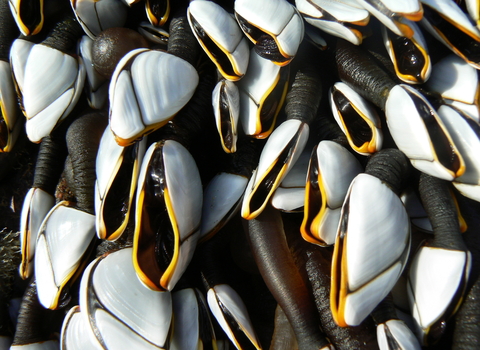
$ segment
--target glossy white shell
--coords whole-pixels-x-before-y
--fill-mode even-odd
[[[191,98],[198,83],[198,74],[195,68],[183,59],[165,52],[143,49],[138,49],[132,51],[121,59],[113,74],[109,90],[110,108],[110,126],[114,134],[119,138],[125,140],[140,138],[148,127],[152,129],[155,125],[165,123],[175,115]],[[131,69],[124,70],[125,65],[131,62]]]
[[[95,216],[74,208],[68,207],[66,202],[61,202],[52,208],[43,222],[39,232],[37,243],[35,258],[35,273],[37,284],[38,297],[42,305],[46,308],[51,308],[55,309],[57,307],[59,295],[63,287],[70,279],[82,262],[83,257],[95,235]]]
[[[426,330],[436,321],[442,316],[451,303],[454,296],[457,293],[459,286],[465,283],[463,279],[469,276],[471,256],[469,252],[436,248],[423,246],[416,254],[412,262],[409,272],[408,292],[411,311],[416,322],[418,338],[423,341]]]
[[[207,301],[211,311],[222,328],[233,343],[238,348],[240,346],[236,340],[234,334],[226,320],[223,312],[219,305],[220,301],[223,305],[223,307],[227,308],[238,325],[252,343],[257,349],[262,349],[256,335],[248,313],[248,311],[243,301],[236,291],[227,284],[221,284],[209,289],[207,293]]]
[[[260,117],[260,110],[259,109],[268,95],[273,89],[278,82],[280,75],[280,66],[274,64],[270,61],[261,57],[252,49],[250,53],[249,68],[246,74],[238,85],[240,92],[240,120],[245,134],[250,135],[256,135],[261,132]]]
[[[384,323],[379,324],[377,327],[377,338],[380,350],[387,350],[391,349],[389,345],[388,337],[392,336],[399,346],[398,350],[421,350],[421,347],[417,339],[412,332],[404,322],[400,320],[395,319],[391,319]],[[389,335],[387,335],[386,330],[387,328],[389,332]]]
[[[241,209],[242,217],[252,219],[261,213],[275,190],[288,173],[303,151],[307,142],[309,133],[309,128],[307,124],[295,119],[291,119],[284,122],[275,129],[268,139],[262,151],[256,171],[254,171],[246,189]],[[290,141],[298,136],[296,142],[291,149],[283,172],[279,174],[275,174],[275,181],[271,189],[267,195],[262,206],[253,212],[250,210],[250,199],[264,178],[270,171],[271,166],[277,162],[279,155],[283,152]]]
[[[30,277],[33,271],[33,261],[39,229],[46,215],[55,204],[55,200],[53,196],[39,188],[31,188],[26,194],[22,208],[20,226],[20,237],[22,256],[22,263],[19,268],[20,276],[24,279]]]
[[[248,179],[243,176],[224,172],[223,172],[216,175],[209,183],[205,189],[203,203],[200,237],[201,238],[209,234],[222,221],[227,219],[226,215],[228,214],[232,215],[236,212],[235,208],[241,200],[247,185]]]
[[[453,172],[443,166],[438,160],[427,130],[425,125],[418,113],[416,106],[408,95],[407,91],[411,92],[423,99],[426,105],[430,110],[434,111],[433,107],[414,89],[406,85],[397,85],[391,89],[385,107],[387,122],[390,132],[396,144],[401,151],[405,153],[412,163],[412,165],[421,171],[436,177],[447,180],[453,180],[456,176]],[[434,114],[438,123],[450,140],[452,150],[456,151],[456,147],[442,122],[435,111]]]
[[[87,320],[87,318],[81,315],[80,306],[76,306],[71,308],[65,317],[62,327],[61,336],[61,350],[82,350],[87,349],[98,350],[102,350],[103,348],[97,340]]]
[[[345,203],[349,203],[348,207],[343,206],[341,222],[345,215],[348,221],[340,225],[334,250],[342,249],[341,260],[335,261],[331,271],[341,268],[341,276],[346,279],[347,293],[345,297],[344,319],[347,325],[353,326],[360,324],[390,291],[398,280],[405,265],[410,245],[410,225],[407,213],[399,197],[379,179],[367,174],[359,174],[352,182]],[[343,243],[338,240],[343,238]]]
[[[216,126],[221,140],[221,145],[225,152],[230,153],[236,152],[236,143],[238,135],[238,123],[240,112],[240,93],[236,84],[228,80],[223,79],[217,83],[212,93],[212,104],[215,117]],[[232,137],[232,145],[231,149],[226,147],[221,130],[222,126],[221,113],[221,92],[222,88],[225,89],[227,100],[228,108],[230,112],[230,121]]]
[[[282,53],[292,58],[296,53],[304,34],[303,20],[297,10],[285,0],[265,0],[261,1],[253,0],[237,0],[235,3],[235,12],[244,18],[250,23],[264,32],[269,33],[276,41]]]
[[[23,91],[23,105],[27,119],[26,127],[27,135],[32,142],[39,142],[43,137],[48,136],[58,122],[68,115],[78,100],[83,88],[86,73],[83,60],[44,45],[39,44],[32,46],[25,64],[23,83],[21,84]],[[45,85],[45,81],[50,82]]]
[[[248,42],[234,18],[225,10],[219,5],[210,1],[192,1],[189,6],[187,17],[193,32],[202,47],[216,65],[224,78],[235,81],[242,77],[247,71],[249,56],[249,49]],[[236,78],[225,73],[220,65],[208,51],[201,41],[193,27],[190,16],[192,16],[216,45],[228,56],[236,73]]]
[[[123,27],[127,17],[127,12],[128,8],[123,0],[71,0],[71,4],[78,21],[87,35],[93,39],[101,32],[109,28],[118,27]]]
[[[172,315],[172,304],[170,292],[159,292],[153,291],[143,285],[137,278],[132,262],[132,248],[126,248],[94,261],[87,268],[83,276],[80,289],[80,305],[84,319],[93,318],[98,332],[108,348],[163,349],[169,332]],[[92,310],[88,301],[88,295],[87,290],[93,288],[102,307]]]

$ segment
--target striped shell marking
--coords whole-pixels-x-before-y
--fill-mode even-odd
[[[223,150],[227,153],[232,153],[236,152],[236,146],[238,135],[238,123],[240,111],[240,93],[236,84],[223,78],[222,80],[217,83],[212,93],[212,104],[215,117],[215,122]]]

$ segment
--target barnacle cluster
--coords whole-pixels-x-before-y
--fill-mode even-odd
[[[422,0],[389,1],[383,0],[70,0],[0,0],[0,350],[27,346],[44,349],[378,349],[475,349],[480,341],[479,269],[480,135],[479,83],[480,51],[479,6],[478,1]]]

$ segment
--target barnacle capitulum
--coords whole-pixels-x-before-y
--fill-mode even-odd
[[[82,58],[68,52],[77,47],[76,37],[80,35],[81,29],[74,19],[68,17],[58,23],[51,35],[40,44],[34,44],[22,39],[17,39],[12,46],[10,60],[15,81],[24,113],[27,119],[26,126],[27,135],[32,142],[38,143],[54,129],[61,121],[67,117],[80,98],[86,74],[85,68]],[[67,36],[69,41],[62,37]]]
[[[87,334],[80,334],[82,341],[96,343],[99,348],[108,348],[112,349],[124,347],[143,349],[163,349],[168,340],[172,317],[172,302],[170,293],[153,291],[146,287],[138,280],[131,260],[132,248],[125,248],[98,258],[88,265],[83,275],[80,286],[80,308],[81,312],[76,323],[83,325],[76,325],[80,330],[84,329]],[[69,335],[68,328],[63,337],[63,342],[68,341]],[[154,309],[158,312],[150,312]],[[71,332],[76,331],[73,327]]]
[[[250,53],[249,68],[244,78],[237,84],[240,92],[240,120],[245,134],[253,136],[257,138],[266,138],[271,134],[276,124],[276,120],[285,100],[288,87],[289,71],[289,66],[285,67],[281,67],[260,56],[252,49]]]
[[[426,42],[419,28],[416,23],[403,19],[402,21],[409,24],[408,25],[415,32],[411,38],[399,36],[385,27],[382,28],[382,34],[385,46],[393,64],[397,77],[405,83],[414,84],[422,84],[428,80],[432,70],[430,58]]]
[[[379,0],[356,0],[360,4],[387,27],[398,35],[409,38],[413,36],[413,29],[407,24],[402,22],[403,18],[413,21],[420,21],[423,16],[423,8],[419,0],[408,0],[399,2]]]
[[[323,246],[334,244],[340,219],[342,205],[350,185],[352,181],[362,170],[359,162],[352,154],[339,144],[333,141],[324,140],[315,147],[312,153],[310,160],[306,182],[304,216],[300,229],[302,236],[306,241]]]
[[[146,147],[146,138],[132,145],[125,147],[119,146],[116,142],[108,127],[103,134],[97,155],[96,166],[96,173],[97,177],[95,194],[96,230],[98,237],[102,239],[115,240],[120,237],[125,230],[130,216],[131,207],[135,192],[140,166]]]
[[[249,345],[253,345],[258,350],[261,346],[254,329],[244,302],[235,290],[229,284],[219,284],[208,289],[207,296],[207,301],[211,311],[222,328],[233,343],[239,349]]]
[[[480,128],[477,123],[466,116],[463,116],[450,106],[444,105],[438,109],[438,114],[452,137],[453,140],[464,160],[465,164],[465,173],[454,180],[454,186],[465,196],[480,202]]]
[[[250,53],[248,43],[237,23],[233,17],[219,5],[209,1],[192,1],[189,6],[187,16],[192,31],[205,52],[214,63],[224,78],[233,81],[237,81],[243,77],[247,70]]]
[[[63,201],[52,208],[44,220],[38,234],[35,255],[35,273],[39,300],[45,308],[56,309],[61,303],[61,296],[63,290],[85,263],[82,259],[93,246],[93,240],[95,236],[95,216],[72,207],[71,203]]]
[[[42,30],[44,22],[44,0],[9,0],[10,8],[13,16],[16,22],[19,29],[24,36],[34,35],[38,33]]]
[[[363,34],[360,29],[367,25],[371,14],[360,5],[353,2],[314,0],[296,0],[296,5],[298,10],[307,22],[329,34],[345,39],[356,45],[362,44]]]
[[[381,122],[379,117],[372,105],[346,84],[341,82],[337,82],[331,88],[329,93],[332,112],[338,124],[347,137],[347,139],[352,149],[359,154],[367,156],[381,150],[383,142],[383,133],[381,129]]]
[[[227,153],[235,153],[237,148],[238,128],[238,123],[240,112],[240,93],[236,84],[226,79],[222,79],[216,85],[212,93],[212,104],[215,117],[215,122],[223,150]]]
[[[332,275],[330,297],[331,309],[335,322],[342,327],[359,325],[388,294],[397,282],[406,264],[410,247],[410,222],[404,206],[397,194],[401,189],[401,181],[408,172],[408,160],[399,150],[388,149],[377,153],[372,157],[367,165],[366,173],[357,175],[351,184],[343,205],[334,250],[331,271]],[[380,170],[384,164],[389,164],[385,170]]]
[[[421,171],[436,177],[451,181],[465,173],[465,163],[450,134],[435,110],[427,100],[415,88],[402,84],[396,86],[390,90],[385,109],[388,127],[391,134],[398,148],[408,156],[413,166]]]
[[[479,49],[480,45],[480,30],[472,24],[470,18],[459,7],[455,2],[440,0],[422,0],[424,11],[424,17],[421,23],[434,37],[456,54],[465,60],[469,64],[478,69],[480,66]]]
[[[117,27],[121,27],[124,25],[127,18],[127,13],[128,7],[123,0],[70,0],[72,8],[78,21],[87,35],[93,39],[101,32],[109,28]]]
[[[440,94],[444,102],[461,110],[469,115],[478,122],[480,119],[480,96],[479,77],[478,70],[471,66],[463,59],[456,55],[452,54],[445,57],[434,65],[430,79],[426,83],[428,90]]]
[[[302,40],[304,35],[304,26],[302,17],[296,8],[284,0],[266,0],[261,2],[254,0],[237,0],[234,7],[236,18],[241,28],[246,35],[255,45],[255,51],[262,57],[282,66],[287,65],[295,56]]]
[[[159,128],[168,122],[191,98],[198,84],[199,78],[196,69],[185,60],[165,52],[143,49],[136,49],[124,56],[118,64],[113,74],[109,90],[110,110],[110,127],[115,136],[117,143],[123,147],[133,143],[147,134]]]
[[[248,220],[252,219],[259,215],[265,207],[273,193],[278,186],[297,160],[305,147],[309,133],[309,125],[296,119],[290,119],[281,124],[270,136],[265,145],[259,160],[258,167],[253,173],[247,186],[243,200],[241,212],[242,217]]]
[[[141,281],[150,288],[157,291],[172,290],[187,267],[193,255],[199,235],[203,193],[200,178],[196,164],[189,152],[179,142],[168,140],[158,142],[150,146],[144,157],[139,176],[137,187],[135,235],[133,245],[133,259],[136,272]]]

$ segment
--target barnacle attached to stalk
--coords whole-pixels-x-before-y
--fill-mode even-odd
[[[15,24],[14,20],[8,7],[8,0],[2,0],[0,3],[0,17],[1,21],[0,28],[0,152],[10,152],[22,128],[20,115],[20,111],[16,102],[16,94],[9,61],[11,44],[18,35],[18,30]]]
[[[240,93],[240,120],[245,134],[253,136],[257,138],[264,138],[268,137],[276,126],[277,117],[283,105],[287,91],[290,71],[290,66],[285,67],[281,67],[260,56],[252,49],[250,53],[249,68],[244,78],[239,82],[238,86]]]
[[[24,113],[27,119],[26,126],[27,135],[32,142],[39,143],[43,137],[48,136],[53,129],[68,116],[80,98],[85,78],[85,67],[82,59],[75,54],[78,39],[82,36],[82,29],[76,20],[68,14],[55,27],[48,37],[38,45],[22,39],[17,39],[12,46],[10,54],[10,60],[17,89]]]
[[[127,12],[129,8],[123,0],[70,0],[72,8],[78,21],[87,35],[92,39],[94,39],[101,32],[109,28],[124,26],[127,18]]]
[[[165,30],[159,27],[156,27],[149,23],[144,21],[138,25],[137,31],[146,39],[150,42],[154,44],[159,45],[166,50],[168,43],[169,33]]]
[[[196,258],[200,267],[200,273],[204,286],[207,291],[207,302],[210,310],[220,326],[237,349],[256,349],[258,350],[262,348],[249,314],[248,310],[241,296],[230,284],[226,273],[224,256],[223,252],[226,252],[226,230],[220,232],[210,239],[199,246],[198,254]]]
[[[431,60],[428,51],[427,45],[420,29],[415,22],[411,22],[404,19],[401,21],[408,23],[408,26],[415,32],[411,38],[400,36],[385,27],[382,28],[382,34],[385,46],[393,64],[397,77],[405,83],[414,84],[421,84],[425,82],[429,79],[431,72]]]
[[[296,54],[304,35],[304,26],[302,17],[296,8],[285,0],[267,0],[263,1],[249,0],[237,0],[235,3],[235,16],[241,28],[246,35],[255,45],[255,50],[257,54],[264,58],[272,61],[276,64],[283,66],[289,64]]]
[[[475,200],[480,201],[480,126],[474,121],[467,116],[457,112],[455,109],[449,106],[443,105],[438,110],[438,114],[449,132],[465,163],[465,173],[455,179],[453,183],[456,188],[465,196]]]
[[[21,214],[20,229],[22,260],[19,269],[19,274],[22,279],[26,279],[30,277],[33,271],[33,266],[36,243],[40,227],[44,219],[50,210],[55,204],[55,190],[65,164],[65,160],[67,156],[67,151],[65,137],[65,127],[68,126],[64,124],[50,135],[42,139],[35,167],[35,172],[32,187],[26,195],[24,201]]]
[[[193,65],[196,61],[198,49],[195,49],[196,41],[191,32],[185,17],[172,19],[169,42],[169,53],[154,50],[142,49],[133,50],[122,58],[116,67],[113,74],[109,92],[110,106],[110,127],[115,136],[117,143],[122,146],[130,145],[147,134],[165,125],[191,98],[198,84],[199,76]]]
[[[319,68],[311,57],[315,57],[313,52],[305,48],[305,52],[311,54],[306,62],[304,61],[296,73],[292,87],[287,96],[287,101],[285,109],[287,116],[287,120],[277,127],[270,136],[262,151],[257,169],[253,173],[244,196],[241,213],[243,218],[249,220],[255,218],[265,207],[276,189],[302,153],[308,139],[309,131],[309,124],[315,117],[320,104],[322,87]]]
[[[286,315],[295,333],[300,349],[334,349],[332,345],[321,329],[319,318],[312,295],[295,263],[287,244],[282,220],[279,212],[269,205],[257,218],[244,222],[244,226],[252,251],[261,274],[270,291]]]
[[[421,23],[429,32],[443,44],[475,68],[480,68],[480,30],[472,24],[468,15],[463,12],[455,2],[443,0],[422,0],[424,11],[424,17]]]
[[[69,184],[75,191],[76,203],[61,201],[49,211],[39,230],[35,255],[35,272],[39,301],[47,308],[56,309],[68,301],[69,295],[65,293],[67,286],[74,282],[94,247],[95,239],[94,195],[95,161],[98,147],[102,133],[106,126],[106,118],[103,114],[91,113],[76,119],[69,128],[67,134],[68,157],[67,162],[67,171],[71,171],[71,178],[73,182]]]
[[[408,160],[403,153],[395,149],[385,149],[372,156],[367,166],[365,174],[359,174],[352,182],[343,205],[333,255],[330,300],[332,313],[336,323],[341,326],[352,326],[360,324],[392,289],[404,269],[410,248],[410,222],[403,204],[398,196],[410,171]]]
[[[296,0],[296,7],[306,21],[316,27],[330,34],[347,40],[356,45],[361,44],[363,39],[361,28],[368,24],[371,14],[360,5],[353,2],[348,2],[336,0],[335,1],[315,0]]]
[[[19,29],[24,36],[34,35],[38,33],[42,30],[44,22],[44,0],[9,0],[11,12],[16,22]]]
[[[306,182],[304,216],[300,229],[302,236],[306,241],[323,246],[335,244],[337,229],[340,220],[341,208],[351,182],[362,170],[360,163],[349,151],[339,144],[333,141],[323,140],[314,149],[311,156]]]
[[[414,167],[421,171],[436,177],[451,181],[463,175],[465,171],[465,162],[447,128],[433,107],[420,92],[407,85],[401,84],[391,89],[385,107],[387,122],[390,132],[398,148],[407,155]]]
[[[217,84],[212,93],[212,104],[214,111],[217,130],[220,137],[221,145],[223,149],[226,153],[234,153],[237,149],[236,145],[238,136],[238,123],[240,111],[240,93],[238,87],[232,82],[222,78]]]
[[[249,58],[249,49],[248,42],[234,18],[225,10],[219,5],[213,2],[199,0],[201,1],[192,1],[189,6],[187,16],[192,31],[205,52],[214,63],[224,78],[232,81],[236,81],[242,78],[247,70]]]
[[[125,230],[129,220],[132,202],[134,197],[140,167],[146,147],[146,138],[130,146],[122,147],[117,144],[111,131],[107,128],[103,134],[98,151],[96,163],[95,208],[96,216],[96,230],[98,237],[102,239],[115,240],[121,236]]]
[[[371,314],[377,326],[377,339],[380,350],[390,350],[394,349],[401,350],[420,350],[421,346],[412,331],[403,320],[400,320],[397,316],[395,307],[391,295],[389,295],[375,308]]]
[[[126,248],[97,258],[87,267],[82,278],[80,289],[80,313],[74,309],[65,320],[62,333],[62,344],[66,350],[85,349],[87,345],[97,349],[135,348],[140,349],[164,349],[171,331],[172,313],[172,300],[169,292],[156,292],[145,287],[137,278],[131,259],[132,249]]]
[[[382,0],[356,0],[360,4],[392,31],[398,35],[410,38],[413,36],[413,29],[406,24],[402,22],[403,18],[413,21],[420,21],[423,16],[423,9],[420,0],[409,0],[398,2]]]
[[[197,167],[190,153],[177,141],[166,140],[155,143],[150,146],[146,153],[141,167],[137,189],[135,235],[133,248],[133,259],[136,272],[143,283],[153,290],[172,290],[190,262],[199,236],[200,222],[202,206],[202,187]]]
[[[341,82],[333,84],[329,92],[330,98],[330,105],[335,119],[346,136],[351,148],[359,154],[367,156],[378,151],[382,148],[383,140],[383,133],[381,129],[381,122],[377,113],[373,107],[349,86]]]
[[[424,244],[416,253],[410,266],[408,281],[408,292],[411,311],[415,321],[417,336],[423,345],[431,345],[438,341],[445,330],[446,322],[457,310],[463,298],[467,285],[471,264],[471,255],[460,234],[456,208],[450,193],[448,183],[437,178],[421,173],[419,185],[420,194],[434,231],[434,239]]]

